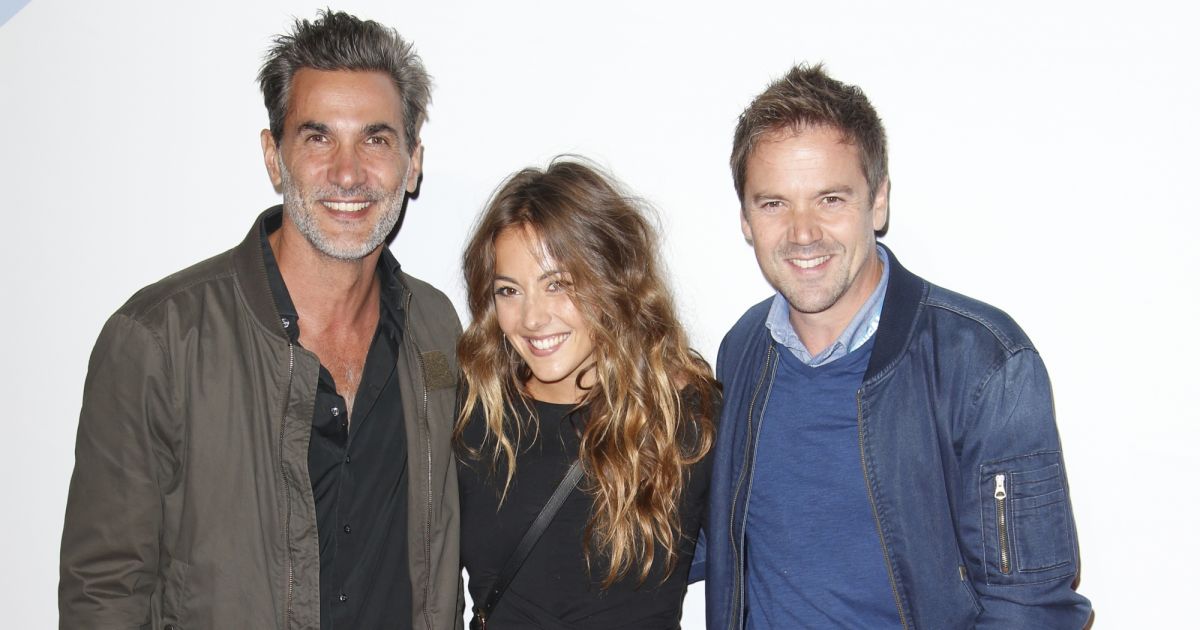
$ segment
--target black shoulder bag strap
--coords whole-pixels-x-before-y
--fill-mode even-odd
[[[506,562],[482,605],[474,607],[474,615],[470,624],[471,630],[486,630],[487,620],[531,551],[542,535],[582,476],[583,470],[580,461],[576,459],[554,492],[530,526]]]

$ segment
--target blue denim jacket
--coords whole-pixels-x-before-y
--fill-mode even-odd
[[[907,629],[997,628],[1080,629],[1090,616],[1090,602],[1072,589],[1079,565],[1078,548],[1047,373],[1035,348],[1017,325],[1000,310],[930,284],[904,269],[889,250],[892,266],[874,349],[858,398],[862,468],[897,609],[897,627]],[[751,308],[722,340],[716,374],[724,386],[724,402],[714,462],[705,546],[693,563],[693,578],[706,578],[707,624],[710,629],[737,630],[743,626],[745,518],[755,441],[763,406],[772,386],[779,358],[765,325],[770,299]]]

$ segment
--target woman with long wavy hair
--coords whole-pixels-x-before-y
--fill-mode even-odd
[[[463,406],[455,432],[460,458],[459,479],[462,507],[462,560],[469,574],[469,590],[477,608],[488,596],[511,553],[576,459],[584,474],[531,551],[486,620],[487,628],[678,628],[689,569],[707,494],[718,387],[706,362],[690,350],[657,259],[656,234],[639,203],[597,168],[579,160],[558,158],[543,170],[531,168],[514,173],[496,192],[480,218],[462,259],[472,321],[457,347],[464,378]]]

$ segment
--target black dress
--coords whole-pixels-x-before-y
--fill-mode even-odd
[[[663,582],[662,554],[660,549],[649,577],[639,586],[633,571],[607,589],[600,588],[608,566],[605,559],[593,552],[590,577],[584,558],[584,534],[591,508],[591,498],[577,488],[570,495],[529,556],[489,618],[488,627],[493,630],[519,628],[568,629],[678,629],[696,537],[704,514],[711,468],[710,455],[690,469],[681,499],[680,514],[683,538],[677,545],[679,560],[672,574]],[[487,450],[479,461],[460,456],[459,479],[462,513],[462,562],[469,574],[468,589],[473,601],[480,602],[510,554],[565,474],[578,453],[580,429],[587,411],[570,412],[573,406],[530,401],[538,417],[538,434],[532,442],[527,434],[518,453],[516,472],[502,506],[499,501],[504,472],[493,475]],[[463,435],[465,444],[478,448],[484,436],[483,414],[475,414]]]

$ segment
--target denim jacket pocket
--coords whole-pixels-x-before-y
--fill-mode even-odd
[[[997,585],[1026,584],[1058,579],[1075,573],[1075,551],[1072,540],[1072,525],[1059,452],[1046,452],[987,463],[982,466],[979,486],[982,509],[986,572],[988,584]]]
[[[1012,506],[1013,511],[1014,537],[1017,570],[1021,572],[1041,572],[1070,563],[1074,555],[1071,546],[1065,491],[1060,489],[1053,492],[1033,497],[1013,499]]]

